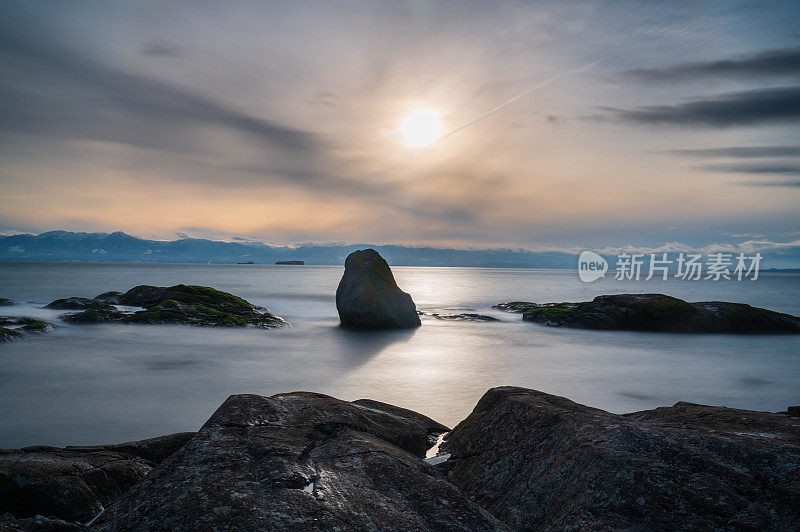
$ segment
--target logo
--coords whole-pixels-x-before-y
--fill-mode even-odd
[[[608,269],[608,263],[602,256],[592,251],[582,251],[579,257],[578,266],[578,270],[579,278],[584,282],[591,282],[604,277]]]

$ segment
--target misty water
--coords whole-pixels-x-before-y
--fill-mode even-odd
[[[340,329],[333,296],[343,268],[318,266],[25,263],[0,263],[0,296],[12,298],[20,304],[0,308],[0,314],[38,316],[61,325],[53,332],[0,344],[0,447],[109,443],[197,429],[231,393],[271,394],[297,390],[319,391],[344,399],[371,398],[417,410],[451,426],[467,416],[481,395],[491,386],[512,385],[534,388],[615,412],[628,412],[684,401],[774,411],[800,403],[800,335],[701,335],[587,331],[551,328],[521,321],[520,315],[491,310],[492,304],[513,300],[542,302],[587,300],[599,294],[657,291],[692,301],[713,300],[737,301],[800,315],[800,274],[764,274],[756,281],[616,281],[611,278],[588,284],[580,282],[575,271],[558,270],[394,267],[399,286],[412,295],[420,310],[445,312],[468,311],[490,314],[503,320],[495,323],[446,322],[423,318],[423,327],[413,331],[357,332]],[[53,299],[71,296],[91,297],[109,290],[126,290],[138,284],[170,285],[179,283],[207,285],[237,294],[288,319],[293,327],[273,330],[144,325],[68,325],[58,321],[59,312],[39,308]]]

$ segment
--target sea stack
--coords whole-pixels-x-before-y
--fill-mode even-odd
[[[342,327],[362,329],[398,329],[419,327],[421,323],[411,296],[399,289],[388,264],[375,249],[356,250],[348,256],[345,262],[345,271],[336,291],[336,303]]]

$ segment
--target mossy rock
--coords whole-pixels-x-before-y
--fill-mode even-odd
[[[535,303],[520,301],[512,301],[512,302],[497,304],[492,306],[492,308],[503,310],[509,312],[518,313],[522,313],[528,310],[530,310],[539,306]]]
[[[800,318],[790,315],[739,303],[717,302],[704,302],[692,303],[662,294],[622,294],[599,296],[589,302],[540,304],[524,302],[515,302],[495,306],[499,308],[506,306],[525,309],[523,319],[548,326],[606,330],[618,330],[695,333],[800,333]]]
[[[46,308],[60,310],[86,310],[105,311],[112,310],[115,308],[110,304],[102,301],[80,297],[69,297],[71,298],[56,299],[44,307]]]
[[[18,338],[23,335],[16,330],[10,329],[4,327],[0,327],[0,341],[10,341]]]
[[[119,297],[120,303],[124,305],[138,306],[148,308],[168,300],[190,305],[205,307],[232,314],[248,314],[254,312],[254,306],[242,298],[210,287],[183,284],[169,287],[159,287],[144,285],[135,287]]]
[[[20,329],[27,332],[42,332],[52,328],[53,327],[43,321],[34,321],[34,322],[23,325]]]
[[[90,309],[79,313],[69,314],[62,317],[64,321],[75,324],[109,323],[122,321],[126,315],[122,312],[112,307],[111,309]]]
[[[284,320],[258,307],[235,295],[209,287],[190,285],[179,285],[168,287],[140,285],[123,294],[112,292],[103,293],[97,298],[112,299],[123,305],[143,307],[143,310],[130,313],[121,312],[111,305],[97,309],[90,309],[83,312],[66,316],[64,319],[73,323],[102,323],[111,322],[141,324],[181,324],[203,326],[241,327],[250,325],[262,327],[276,327],[288,325]]]

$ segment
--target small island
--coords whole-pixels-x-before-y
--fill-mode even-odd
[[[274,263],[277,265],[304,265],[304,261],[300,260],[286,260],[284,261],[278,261]]]

